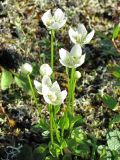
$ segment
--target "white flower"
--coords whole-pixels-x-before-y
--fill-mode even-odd
[[[88,34],[87,35],[87,31],[84,25],[83,24],[79,24],[77,29],[75,30],[74,31],[71,27],[69,30],[69,34],[71,41],[75,44],[80,44],[78,45],[83,46],[84,44],[88,44],[90,42],[94,35],[95,31],[93,30]]]
[[[61,90],[59,85],[57,81],[56,81],[52,84],[51,80],[49,76],[44,76],[42,80],[42,93],[45,101],[49,104],[55,105],[59,105],[63,103],[65,98],[66,98],[67,94],[67,91],[66,90],[62,91]]]
[[[75,45],[74,45],[70,52],[69,52],[64,49],[60,49],[59,51],[60,59],[59,60],[62,65],[70,68],[76,68],[80,66],[84,63],[85,59],[85,55],[86,54],[82,55],[82,51],[81,47],[77,44]]]
[[[45,75],[50,76],[52,74],[52,70],[50,66],[48,64],[44,64],[42,65],[41,65],[40,69],[40,73],[43,77]]]
[[[79,71],[75,71],[75,75],[74,75],[76,80],[80,79],[81,77],[81,73]]]
[[[42,94],[42,84],[36,80],[34,80],[34,82],[35,88],[36,88],[38,93],[41,94]]]
[[[61,9],[58,8],[54,13],[54,15],[51,14],[51,10],[49,10],[45,13],[43,14],[42,18],[41,18],[45,26],[49,29],[58,30],[62,27],[63,27],[66,22],[67,18],[66,18],[64,13],[63,13]]]
[[[23,64],[20,68],[20,72],[25,73],[23,74],[28,74],[29,72],[29,75],[32,71],[32,66],[28,63]]]

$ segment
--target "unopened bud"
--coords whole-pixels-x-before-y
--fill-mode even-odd
[[[52,74],[52,70],[50,66],[48,64],[44,64],[42,65],[41,65],[40,69],[40,73],[43,77],[45,75],[50,76]]]
[[[27,74],[29,73],[29,75],[32,71],[32,66],[28,63],[26,63],[22,65],[20,69],[20,72]]]
[[[79,71],[75,71],[75,79],[77,80],[81,78],[81,73]]]

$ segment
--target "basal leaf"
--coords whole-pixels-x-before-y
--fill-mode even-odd
[[[114,109],[116,107],[117,103],[117,101],[115,99],[108,95],[104,95],[103,97],[103,101],[105,104],[106,105],[111,109]]]
[[[4,69],[2,72],[1,81],[1,89],[4,90],[8,89],[12,83],[13,82],[13,78],[12,73]]]
[[[31,95],[32,95],[29,83],[27,76],[23,75],[18,75],[20,76],[15,76],[15,81],[18,86],[24,91],[28,94]]]

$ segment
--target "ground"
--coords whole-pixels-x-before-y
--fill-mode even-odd
[[[67,89],[67,81],[64,68],[58,61],[59,57],[58,52],[59,48],[63,47],[69,50],[72,48],[72,43],[69,38],[68,33],[69,26],[76,27],[79,22],[84,23],[89,32],[93,27],[95,30],[95,36],[89,45],[85,45],[83,52],[86,53],[86,59],[84,65],[78,68],[82,75],[82,78],[77,82],[75,100],[75,113],[81,115],[85,118],[85,124],[81,127],[86,133],[90,133],[96,137],[100,145],[106,144],[106,135],[108,131],[109,123],[114,115],[119,114],[120,110],[120,92],[119,88],[113,87],[115,80],[111,71],[111,66],[120,63],[120,57],[112,42],[112,34],[114,25],[119,21],[120,9],[120,5],[118,1],[114,0],[63,0],[59,1],[55,0],[50,1],[48,0],[34,0],[36,1],[20,0],[15,1],[13,0],[4,0],[0,2],[0,59],[1,71],[4,68],[13,72],[17,71],[19,67],[23,62],[42,63],[45,61],[49,63],[50,57],[50,46],[49,48],[50,40],[50,35],[41,20],[43,13],[49,9],[60,8],[65,12],[68,17],[67,24],[60,32],[58,31],[55,36],[56,40],[56,48],[55,52],[56,56],[55,64],[56,78],[61,84],[61,87]],[[38,123],[39,117],[37,110],[31,100],[30,96],[26,94],[14,84],[13,84],[9,90],[4,91],[0,90],[0,152],[1,160],[3,159],[7,160],[7,155],[9,160],[15,160],[18,152],[23,144],[29,144],[33,148],[47,139],[41,141],[41,135],[37,133],[32,132],[32,126]],[[118,100],[117,107],[114,111],[110,109],[103,103],[102,96],[103,94],[107,94]],[[42,116],[49,119],[49,114],[47,110],[47,107],[40,95],[37,95],[42,107]],[[113,129],[119,129],[120,125],[116,124]],[[13,146],[14,151],[11,152]],[[62,115],[62,108],[60,113]]]

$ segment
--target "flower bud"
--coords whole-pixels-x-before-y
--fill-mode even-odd
[[[20,69],[21,72],[25,74],[30,74],[32,71],[32,66],[28,63],[26,63],[22,65]]]
[[[79,71],[75,71],[75,79],[77,80],[81,78],[81,73]]]
[[[45,75],[50,76],[52,74],[52,70],[50,66],[48,64],[44,64],[42,65],[41,65],[40,69],[40,73],[43,77]]]

